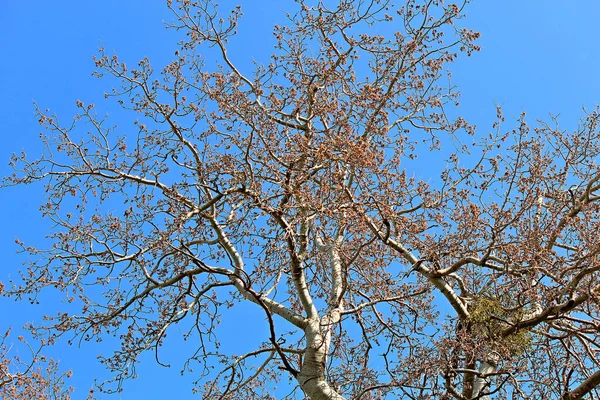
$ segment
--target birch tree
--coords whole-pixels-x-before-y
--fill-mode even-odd
[[[54,223],[51,248],[36,248],[20,242],[31,262],[5,294],[24,301],[45,290],[61,290],[79,311],[59,313],[31,329],[56,341],[67,335],[87,341],[115,335],[122,345],[102,361],[114,375],[114,385],[101,386],[104,391],[118,390],[120,381],[131,378],[140,353],[160,350],[167,333],[183,334],[189,353],[186,366],[198,380],[194,389],[205,399],[249,398],[384,399],[597,398],[600,379],[599,344],[600,196],[598,110],[586,111],[577,130],[564,131],[555,119],[529,127],[524,114],[516,124],[505,123],[501,108],[491,129],[476,129],[456,113],[458,92],[449,79],[448,68],[457,57],[479,50],[475,42],[479,34],[463,26],[464,1],[453,5],[439,0],[406,0],[399,5],[383,0],[296,1],[273,31],[275,42],[270,59],[240,62],[228,51],[238,32],[242,8],[224,9],[209,0],[166,2],[174,16],[171,25],[183,38],[171,64],[156,72],[146,58],[133,67],[103,49],[95,59],[96,75],[118,82],[106,96],[131,114],[131,120],[112,121],[90,104],[77,100],[78,114],[69,122],[38,108],[45,153],[37,160],[18,154],[11,160],[16,174],[5,179],[4,185],[43,183],[48,191],[41,212]],[[219,316],[236,312],[236,305],[246,302],[259,309],[267,323],[262,345],[242,355],[219,347]],[[290,380],[291,391],[276,394],[274,385]]]

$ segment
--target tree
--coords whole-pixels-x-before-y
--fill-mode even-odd
[[[131,70],[116,56],[102,52],[96,59],[97,76],[114,76],[120,83],[109,95],[134,116],[131,125],[112,126],[90,106],[78,101],[79,112],[67,126],[46,111],[38,110],[46,152],[40,159],[14,156],[15,174],[5,180],[5,186],[44,182],[49,193],[41,211],[56,224],[52,248],[39,249],[21,244],[33,257],[20,282],[6,293],[18,299],[33,298],[46,287],[64,291],[78,311],[63,312],[32,330],[53,340],[68,333],[89,341],[118,335],[122,347],[103,361],[118,382],[133,375],[137,357],[146,350],[158,350],[175,325],[193,345],[188,364],[200,378],[196,388],[206,398],[273,398],[272,383],[289,376],[297,388],[286,397],[320,399],[436,398],[482,399],[491,397],[582,399],[595,393],[600,377],[598,360],[599,238],[598,109],[587,113],[576,131],[561,131],[556,120],[530,128],[522,115],[519,126],[506,132],[500,108],[493,134],[481,134],[462,117],[451,117],[458,93],[442,79],[458,54],[475,52],[478,33],[458,26],[465,4],[407,0],[400,8],[382,0],[324,2],[298,1],[298,11],[274,30],[276,44],[271,59],[246,72],[231,60],[227,45],[237,33],[240,7],[226,13],[209,0],[168,3],[176,18],[171,27],[186,34],[174,58],[157,76],[146,58]],[[240,302],[250,302],[263,311],[268,327],[262,347],[235,356],[218,347],[218,317]]]
[[[10,330],[0,336],[0,397],[5,400],[34,399],[44,400],[49,399],[70,399],[70,392],[74,389],[65,387],[65,379],[71,376],[70,372],[60,373],[57,362],[40,355],[40,349],[35,350],[21,337],[17,338],[28,350],[31,357],[26,357],[18,353],[8,341]]]

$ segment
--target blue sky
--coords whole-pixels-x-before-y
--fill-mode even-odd
[[[34,115],[33,100],[68,120],[75,111],[75,99],[97,104],[100,110],[110,111],[114,106],[103,99],[103,92],[110,89],[110,83],[90,76],[94,66],[91,58],[99,46],[115,52],[130,65],[147,55],[155,65],[161,65],[169,61],[176,47],[177,34],[164,29],[163,21],[173,19],[162,1],[134,0],[73,1],[35,1],[5,1],[0,3],[0,108],[0,176],[11,173],[8,164],[9,156],[24,149],[33,156],[40,151],[39,136],[40,128]],[[600,102],[600,53],[598,49],[596,28],[600,5],[597,0],[564,1],[560,0],[478,0],[467,9],[468,19],[462,24],[481,32],[482,52],[461,59],[451,67],[454,84],[458,85],[462,93],[460,114],[477,125],[482,135],[488,132],[495,117],[495,103],[504,106],[507,119],[505,128],[509,130],[521,111],[527,112],[529,122],[558,113],[564,128],[574,127],[582,115],[581,106],[591,108]],[[16,272],[26,256],[16,254],[15,236],[30,244],[41,243],[52,226],[42,219],[38,207],[43,195],[43,186],[0,189],[0,246],[4,256],[0,271],[0,280],[5,281]],[[295,6],[291,0],[245,1],[223,0],[223,4],[245,3],[245,17],[240,28],[241,34],[231,51],[235,60],[248,66],[252,59],[265,60],[269,52],[263,37],[283,15],[281,11]],[[111,398],[134,399],[144,397],[154,399],[191,397],[189,382],[193,377],[181,379],[176,365],[169,370],[155,366],[151,353],[138,370],[141,378],[127,384],[123,395]],[[95,356],[106,347],[107,343],[76,348],[61,344],[47,353],[62,361],[62,366],[75,371],[70,383],[76,387],[75,399],[84,398],[95,377],[104,376]],[[36,307],[0,299],[0,331],[10,326],[18,328],[28,321],[36,320],[46,311],[52,313],[61,309],[60,297],[49,295]],[[240,341],[239,326],[234,318],[223,322],[231,325],[232,336],[224,339],[224,345],[233,345]],[[185,348],[174,346],[169,351],[184,353]]]

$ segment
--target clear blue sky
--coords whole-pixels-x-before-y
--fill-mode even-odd
[[[91,58],[100,45],[119,54],[130,65],[147,55],[157,66],[168,62],[175,49],[176,35],[164,29],[162,21],[173,19],[162,1],[136,0],[56,1],[0,1],[0,136],[0,176],[10,174],[8,163],[10,155],[23,149],[33,155],[39,152],[39,126],[33,114],[33,99],[43,108],[50,108],[67,121],[75,111],[75,99],[98,104],[100,111],[115,108],[102,99],[104,91],[110,89],[108,82],[91,77],[94,66]],[[600,102],[600,52],[597,41],[597,17],[600,13],[600,3],[596,0],[565,1],[561,0],[478,0],[467,9],[468,19],[464,24],[481,32],[482,51],[451,66],[454,78],[463,95],[461,115],[478,126],[482,135],[490,130],[495,114],[495,104],[504,105],[508,129],[521,111],[527,111],[529,122],[558,113],[564,127],[573,127],[582,115],[581,106],[591,108]],[[43,197],[43,187],[38,186],[0,191],[0,244],[3,254],[0,272],[0,280],[5,281],[16,272],[26,256],[15,254],[15,236],[30,244],[41,243],[51,228],[48,222],[42,220],[37,208]],[[279,11],[295,6],[291,0],[245,1],[223,0],[223,4],[245,3],[246,16],[240,30],[242,34],[232,53],[239,63],[264,59],[269,51],[263,37],[284,14]],[[189,378],[181,379],[176,365],[169,370],[155,366],[150,354],[138,370],[141,378],[126,385],[124,394],[113,398],[136,399],[191,398]],[[76,387],[74,399],[84,399],[94,377],[106,376],[96,357],[108,344],[78,347],[61,344],[47,353],[61,360],[63,367],[75,371],[70,383]],[[41,305],[34,307],[0,299],[0,331],[12,326],[18,328],[28,321],[38,320],[45,311],[51,313],[61,310],[60,298],[49,294]],[[229,319],[231,335],[223,341],[232,345],[244,339],[235,320]],[[179,354],[186,351],[184,347],[173,346],[165,351]]]

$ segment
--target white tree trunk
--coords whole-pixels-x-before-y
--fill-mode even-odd
[[[325,364],[328,350],[327,341],[321,332],[321,322],[318,320],[313,320],[305,330],[306,334],[307,347],[302,366],[297,378],[302,389],[311,400],[345,400],[345,398],[338,394],[327,382],[325,378]]]
[[[498,356],[494,354],[490,354],[486,360],[481,362],[478,371],[481,375],[477,377],[474,383],[473,390],[473,398],[476,399],[485,388],[486,393],[490,391],[490,379],[484,375],[487,375],[496,372],[498,361]],[[485,395],[481,397],[480,396],[480,400],[490,400],[490,395]]]

